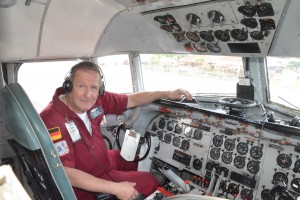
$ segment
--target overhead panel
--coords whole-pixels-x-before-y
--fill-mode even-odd
[[[262,1],[241,1],[214,1],[203,3],[196,3],[188,5],[180,6],[170,9],[167,8],[154,11],[148,11],[143,13],[144,17],[151,21],[156,27],[160,28],[162,32],[167,32],[169,36],[179,45],[184,47],[187,52],[192,52],[202,54],[236,55],[243,56],[262,56],[267,55],[271,46],[285,3],[285,1],[278,0]]]

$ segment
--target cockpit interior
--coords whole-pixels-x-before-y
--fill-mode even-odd
[[[299,13],[300,1],[296,0],[92,0],[0,0],[0,166],[10,165],[22,186],[32,199],[76,199],[71,186],[51,142],[47,130],[39,116],[41,102],[50,102],[55,87],[60,86],[70,67],[55,67],[60,62],[90,61],[99,65],[104,72],[107,89],[123,93],[165,89],[181,86],[193,93],[193,100],[163,98],[146,105],[130,109],[119,115],[107,115],[100,125],[108,149],[123,149],[132,147],[125,144],[126,130],[135,131],[142,136],[134,153],[141,158],[138,162],[138,170],[151,172],[160,183],[156,191],[144,200],[208,199],[257,200],[300,200],[300,104],[299,100],[300,78],[300,38]],[[113,57],[121,54],[127,57],[120,62]],[[5,182],[0,173],[0,191]],[[35,67],[30,71],[28,65],[35,63]],[[128,73],[128,82],[124,77]],[[50,67],[47,72],[47,62]]]

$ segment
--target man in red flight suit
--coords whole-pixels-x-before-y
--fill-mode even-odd
[[[170,91],[142,92],[129,94],[119,94],[108,92],[104,92],[103,75],[101,70],[96,64],[89,62],[81,62],[72,67],[69,77],[67,77],[62,87],[58,88],[55,93],[52,100],[46,108],[42,111],[40,115],[48,129],[52,140],[63,164],[67,175],[78,199],[94,199],[94,193],[99,192],[112,194],[122,200],[134,199],[138,193],[148,196],[155,191],[158,185],[157,181],[150,173],[137,171],[137,163],[133,162],[127,162],[120,156],[120,152],[115,150],[107,150],[100,128],[100,124],[105,114],[120,114],[128,108],[134,107],[149,103],[157,99],[166,97],[172,99],[179,99],[184,96],[188,99],[192,98],[190,93],[181,89]]]

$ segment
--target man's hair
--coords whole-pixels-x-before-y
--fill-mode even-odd
[[[81,62],[73,66],[70,71],[69,75],[69,79],[72,81],[73,81],[75,73],[76,73],[76,71],[81,69],[86,70],[91,70],[97,72],[100,76],[101,80],[103,78],[103,74],[102,71],[99,66],[94,63],[86,61],[82,61],[84,62]]]

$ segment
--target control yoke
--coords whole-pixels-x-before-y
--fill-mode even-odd
[[[276,193],[281,193],[285,194],[288,200],[297,200],[292,193],[288,191],[287,186],[284,182],[279,182],[277,183],[273,186],[273,187],[270,192],[270,197],[275,196]]]

